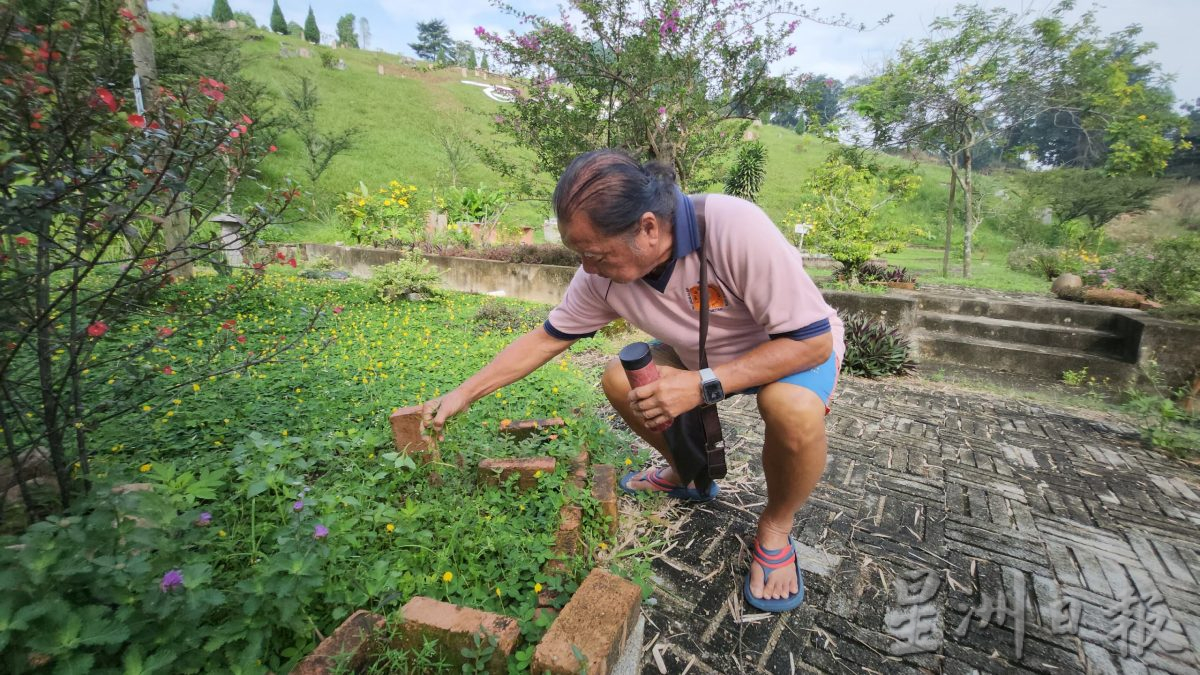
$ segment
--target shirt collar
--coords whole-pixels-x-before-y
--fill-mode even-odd
[[[664,292],[673,272],[676,262],[700,248],[700,241],[699,232],[693,202],[676,186],[676,205],[673,223],[673,246],[672,257],[663,270],[657,277],[649,275],[642,278],[644,282],[659,292]]]

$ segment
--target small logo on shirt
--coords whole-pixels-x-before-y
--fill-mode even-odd
[[[727,304],[723,293],[718,285],[709,283],[708,288],[708,298],[709,312],[725,310]],[[700,296],[700,286],[698,284],[688,289],[688,293],[693,311],[699,312],[701,299]]]

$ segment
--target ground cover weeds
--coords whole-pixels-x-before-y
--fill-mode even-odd
[[[164,345],[148,356],[163,373],[138,415],[89,431],[100,452],[92,461],[93,491],[68,512],[0,539],[0,649],[4,672],[124,670],[130,672],[284,672],[293,666],[348,615],[359,607],[389,615],[416,593],[518,618],[528,644],[511,661],[519,671],[548,623],[532,619],[540,589],[574,590],[573,577],[595,565],[602,538],[597,520],[585,521],[579,555],[566,563],[571,573],[558,578],[542,573],[553,548],[569,458],[586,445],[594,461],[624,462],[621,443],[589,412],[599,396],[569,356],[482,400],[448,425],[440,465],[419,466],[392,448],[386,415],[395,407],[416,404],[456,385],[514,337],[508,330],[473,332],[471,319],[486,299],[450,293],[426,302],[380,303],[366,283],[306,280],[291,271],[271,274],[225,316],[213,316],[211,335]],[[330,306],[331,321],[277,361],[172,388],[195,367],[204,342],[232,333],[226,358],[240,361],[244,351],[266,351],[304,324],[300,304]],[[175,287],[143,317],[111,327],[98,349],[122,350],[169,319],[164,306],[201,303],[227,281],[205,276]],[[491,488],[476,481],[475,464],[485,456],[548,454],[559,458],[559,468],[526,494],[508,484]],[[505,419],[564,416],[567,426],[523,442],[497,438]],[[98,398],[120,383],[85,377],[86,389]],[[590,513],[597,508],[586,491],[573,497]]]

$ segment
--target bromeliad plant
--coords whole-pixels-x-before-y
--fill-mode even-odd
[[[912,349],[908,339],[895,326],[890,326],[879,319],[858,312],[842,316],[845,329],[846,350],[842,368],[853,374],[872,378],[906,374],[915,368],[911,355]]]

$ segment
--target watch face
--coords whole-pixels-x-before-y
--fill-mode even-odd
[[[705,401],[707,403],[714,403],[719,401],[724,397],[723,389],[719,381],[711,381],[704,384],[703,392]]]

